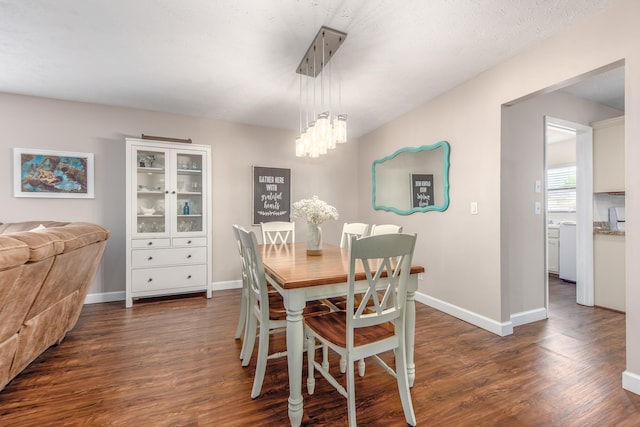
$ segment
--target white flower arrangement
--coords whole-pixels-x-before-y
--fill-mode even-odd
[[[303,199],[293,203],[292,215],[294,219],[297,218],[304,218],[308,223],[318,225],[329,219],[338,219],[339,214],[336,208],[328,204],[314,195],[312,199]]]

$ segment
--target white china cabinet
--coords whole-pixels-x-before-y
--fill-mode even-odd
[[[154,296],[202,291],[206,291],[207,297],[211,298],[211,227],[210,190],[211,162],[210,147],[195,144],[173,143],[126,138],[126,177],[127,187],[126,210],[126,250],[127,254],[126,307],[131,307],[134,299]]]

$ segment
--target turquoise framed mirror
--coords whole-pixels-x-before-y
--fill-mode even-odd
[[[399,149],[392,154],[381,159],[374,161],[372,165],[372,201],[374,209],[388,211],[401,215],[409,215],[417,212],[444,211],[449,207],[449,167],[450,147],[448,141],[440,141],[432,145],[425,145],[418,147],[408,147]]]

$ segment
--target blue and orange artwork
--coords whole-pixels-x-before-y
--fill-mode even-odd
[[[21,156],[21,192],[45,192],[68,193],[87,193],[87,158],[36,154],[27,154],[23,153]]]

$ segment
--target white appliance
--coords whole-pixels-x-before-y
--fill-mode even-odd
[[[559,229],[559,278],[566,281],[572,282],[576,282],[576,222],[561,222]]]
[[[625,224],[626,220],[625,215],[625,207],[613,207],[609,208],[609,223],[611,231],[625,231]]]

